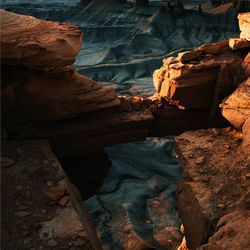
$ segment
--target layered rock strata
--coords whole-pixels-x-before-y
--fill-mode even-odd
[[[245,39],[250,40],[250,32],[249,27],[250,21],[249,12],[245,13],[242,13],[238,15],[240,30],[241,31],[240,38],[244,38]]]
[[[119,100],[117,96],[110,87],[105,86],[77,73],[72,66],[75,60],[75,56],[79,52],[82,42],[82,33],[75,27],[71,25],[39,20],[33,17],[20,15],[1,10],[1,56],[2,54],[1,66],[3,70],[2,93],[2,105],[4,113],[4,119],[9,124],[13,123],[15,124],[30,121],[53,120],[59,120],[76,116],[80,114],[113,106],[119,105]]]
[[[17,15],[2,10],[2,34],[1,43],[4,50],[2,64],[3,71],[2,82],[2,116],[10,138],[35,139],[42,138],[49,139],[58,156],[68,157],[96,152],[103,148],[114,144],[145,139],[149,135],[179,134],[187,129],[207,128],[216,125],[220,126],[226,123],[218,123],[212,122],[211,115],[217,117],[217,107],[220,100],[233,90],[238,83],[239,79],[245,77],[241,64],[247,67],[248,59],[242,60],[246,48],[235,50],[230,49],[228,41],[205,45],[193,51],[180,54],[178,58],[171,58],[165,59],[166,64],[171,68],[169,73],[174,80],[170,90],[164,87],[166,82],[162,80],[168,73],[163,66],[158,75],[165,74],[156,79],[156,88],[159,93],[151,98],[133,97],[117,97],[112,88],[96,82],[76,72],[72,65],[81,43],[81,34],[74,26],[38,20],[32,17]],[[172,98],[164,98],[170,93]],[[234,69],[234,77],[231,76]],[[185,111],[181,110],[185,106]]]
[[[197,109],[210,112],[211,117],[218,115],[218,106],[221,101],[236,88],[239,83],[245,79],[244,70],[246,70],[242,66],[244,60],[247,53],[244,49],[249,50],[250,45],[246,39],[238,39],[236,40],[227,40],[215,43],[204,45],[193,50],[181,53],[176,57],[167,58],[163,60],[163,66],[159,69],[155,71],[153,76],[155,88],[159,95],[167,100],[168,103],[178,106],[180,109],[191,110]]]

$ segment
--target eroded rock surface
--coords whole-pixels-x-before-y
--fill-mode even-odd
[[[239,50],[244,50],[246,46],[249,50],[250,45],[248,41],[238,40],[237,46],[235,43],[231,42],[231,46],[235,49],[233,51],[229,45],[229,39],[215,43],[207,44],[190,51],[179,53],[178,57],[171,57],[163,60],[163,66],[159,69],[155,71],[153,76],[154,80],[154,84],[157,92],[171,104],[178,106],[181,109],[201,109],[210,111],[211,116],[215,116],[218,111],[217,109],[220,102],[237,87],[237,86],[245,77],[243,70],[242,65],[246,52],[243,51],[243,57]]]
[[[250,16],[249,12],[245,13],[242,13],[238,15],[240,30],[241,32],[240,37],[242,38],[246,38],[244,39],[250,40],[250,31],[249,27],[250,23]]]
[[[3,70],[2,95],[3,100],[2,105],[5,112],[5,121],[8,123],[22,123],[27,121],[46,120],[58,120],[76,116],[80,114],[109,107],[115,106],[120,104],[119,99],[112,89],[79,74],[72,67],[76,55],[79,51],[82,43],[82,34],[75,26],[40,20],[30,16],[19,15],[1,10],[1,50],[2,58],[1,62]]]
[[[2,176],[1,191],[2,235],[1,246],[5,249],[36,249],[42,247],[46,249],[66,247],[74,249],[93,249],[90,243],[85,229],[80,218],[73,208],[69,195],[69,190],[67,190],[68,180],[61,166],[51,150],[49,143],[44,140],[37,140],[33,141],[2,141],[1,164],[1,172]],[[82,242],[78,246],[76,242]]]
[[[250,187],[249,178],[250,164],[248,156],[242,150],[242,134],[229,128],[227,129],[217,129],[201,130],[190,132],[186,132],[176,138],[177,148],[178,154],[183,166],[183,174],[177,195],[177,200],[179,213],[185,228],[185,235],[187,240],[187,244],[189,249],[220,249],[246,249],[249,245],[250,226],[249,219],[249,195]],[[240,227],[244,220],[244,228]],[[200,246],[207,242],[206,246]]]
[[[247,79],[247,80],[240,84],[240,85],[230,96],[225,99],[221,105],[222,111],[223,116],[237,129],[241,129],[246,120],[250,117],[250,78]]]

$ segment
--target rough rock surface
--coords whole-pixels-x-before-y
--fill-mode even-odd
[[[241,83],[239,87],[228,97],[224,100],[222,104],[220,105],[222,109],[222,114],[232,125],[238,129],[241,129],[246,120],[249,119],[250,115],[250,78],[248,78],[245,82]]]
[[[250,31],[249,27],[250,23],[250,12],[246,12],[248,13],[241,13],[238,15],[240,30],[241,32],[240,37],[242,38],[246,38],[244,39],[250,40]]]
[[[52,145],[53,149],[57,156],[62,157],[78,156],[81,155],[95,152],[107,147],[115,144],[141,140],[143,140],[147,137],[149,128],[153,118],[151,112],[147,111],[141,112],[135,111],[127,113],[119,113],[115,110],[108,110],[104,112],[97,112],[92,115],[83,116],[79,118],[73,119],[63,123],[61,122],[34,124],[35,125],[19,128],[18,126],[15,133],[14,127],[12,131],[10,131],[9,136],[13,138],[20,138],[25,139],[30,138],[34,139],[47,138]]]
[[[229,46],[229,39],[215,43],[203,45],[191,51],[179,53],[178,57],[171,57],[163,60],[163,66],[159,69],[155,71],[153,76],[155,88],[159,95],[165,98],[169,103],[177,106],[181,109],[199,109],[208,110],[211,112],[211,116],[216,116],[218,106],[222,99],[232,92],[236,87],[245,77],[242,65],[246,52],[243,51],[243,58],[241,53],[236,50],[233,51]],[[245,46],[250,47],[250,45],[247,41],[238,40],[237,47],[235,44],[231,44],[234,49],[244,50]]]
[[[1,172],[2,176],[1,189],[1,207],[2,223],[1,227],[2,239],[1,243],[2,249],[38,249],[40,246],[47,250],[52,248],[59,249],[66,246],[70,249],[86,249],[93,249],[87,237],[86,231],[82,225],[82,221],[73,208],[69,196],[74,195],[67,190],[68,183],[67,178],[58,161],[52,152],[49,143],[43,140],[38,140],[34,141],[2,141],[1,164]],[[80,246],[75,243],[81,242]]]
[[[163,59],[163,66],[154,72],[153,78],[156,91],[160,96],[166,99],[169,104],[176,105],[180,109],[197,109],[208,110],[212,119],[219,114],[218,106],[224,98],[230,94],[245,78],[249,76],[249,50],[250,46],[248,33],[250,29],[249,13],[239,14],[239,24],[241,31],[241,37],[228,39],[213,43],[203,45],[193,50],[179,53],[177,57],[171,57]]]
[[[20,15],[1,10],[1,52],[2,58],[1,62],[3,70],[2,93],[2,104],[5,115],[5,123],[21,123],[26,121],[43,120],[57,120],[79,115],[83,113],[115,106],[120,104],[119,99],[112,89],[76,73],[72,66],[75,60],[75,56],[79,52],[82,41],[82,33],[75,27],[71,25],[39,20],[33,17]]]
[[[2,10],[1,11],[1,59],[7,64],[23,65],[32,68],[46,69],[49,70],[55,68],[63,67],[71,65],[75,62],[75,57],[79,51],[82,43],[82,33],[73,25],[57,23],[55,22],[45,21],[29,16],[20,15]]]
[[[75,72],[65,72],[64,74],[56,75],[40,75],[33,72],[27,77],[25,83],[21,84],[17,86],[13,85],[9,85],[2,90],[3,99],[5,104],[10,101],[10,92],[14,99],[12,104],[5,105],[7,111],[4,118],[8,124],[15,124],[30,121],[37,121],[60,120],[77,116],[83,113],[99,110],[118,105],[120,102],[112,87],[105,86]]]
[[[246,77],[250,77],[250,52],[249,52],[246,57],[245,57],[243,62],[242,67],[244,71],[244,73]]]
[[[188,249],[200,249],[247,249],[250,243],[249,238],[250,233],[249,208],[250,182],[249,184],[250,168],[249,156],[242,151],[242,134],[229,128],[227,129],[219,129],[199,130],[191,132],[186,132],[176,138],[177,152],[183,166],[183,174],[177,195],[177,200],[179,213],[185,228],[185,233]]]

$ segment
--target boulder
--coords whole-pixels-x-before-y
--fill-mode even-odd
[[[36,68],[49,70],[53,68],[65,67],[74,63],[75,57],[81,48],[82,40],[82,32],[73,25],[41,20],[30,16],[21,15],[2,10],[0,11],[1,20],[1,57],[2,63],[27,66],[31,68]]]
[[[250,51],[244,59],[243,64],[242,62],[242,67],[244,71],[245,76],[248,77],[250,76]]]
[[[166,99],[169,104],[175,105],[182,109],[203,109],[214,113],[222,99],[224,98],[234,90],[239,82],[245,77],[242,67],[243,59],[240,54],[231,50],[228,45],[228,39],[226,44],[226,41],[220,42],[217,47],[215,42],[210,49],[209,45],[205,45],[195,50],[181,53],[175,58],[168,58],[163,61],[163,66],[155,71],[153,77],[155,88],[159,95]],[[215,53],[215,49],[216,47],[216,55],[206,54],[209,51]]]

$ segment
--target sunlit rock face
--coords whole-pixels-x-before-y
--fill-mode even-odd
[[[244,39],[250,40],[250,30],[249,26],[250,20],[250,14],[248,13],[241,13],[240,15],[239,13],[238,20],[239,18],[240,32],[241,30],[240,37],[242,38],[246,38]]]
[[[159,95],[167,100],[170,104],[178,106],[181,109],[187,110],[200,109],[208,111],[211,118],[216,117],[219,113],[218,107],[222,100],[234,91],[240,83],[248,77],[249,70],[248,55],[250,44],[248,40],[244,38],[233,38],[209,44],[206,44],[192,50],[180,53],[179,52],[177,57],[168,57],[163,60],[163,66],[155,71],[153,75],[154,85],[156,90]]]
[[[202,14],[197,11],[199,3],[204,3],[204,1],[183,1],[184,6],[187,10],[181,13],[173,11],[167,8],[162,8],[158,5],[153,5],[150,0],[150,7],[133,8],[133,6],[125,1],[115,0],[106,1],[102,0],[84,1],[62,1],[55,1],[43,2],[36,0],[31,2],[8,0],[1,7],[17,12],[29,14],[44,18],[74,23],[84,31],[84,43],[77,58],[76,65],[77,71],[92,78],[92,79],[106,82],[113,85],[119,93],[134,95],[143,92],[147,92],[154,93],[151,76],[154,70],[160,67],[162,59],[168,56],[175,55],[183,49],[193,48],[201,44],[238,36],[238,29],[236,25],[236,9],[229,8],[219,13],[213,14],[209,14],[204,10]]]

